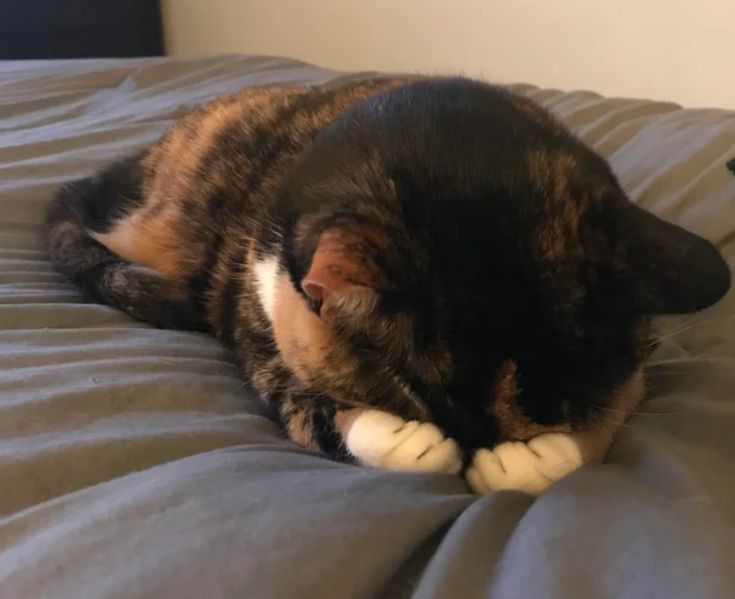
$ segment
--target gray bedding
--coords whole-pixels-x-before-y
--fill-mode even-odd
[[[39,247],[38,235],[45,204],[57,186],[151,142],[185,109],[242,86],[275,82],[335,83],[347,77],[289,60],[230,56],[209,58],[0,63],[0,594],[3,598],[186,597],[424,597],[571,598],[622,597],[699,598],[735,596],[735,300],[732,294],[706,313],[660,322],[663,339],[649,366],[649,398],[621,432],[605,465],[576,472],[536,500],[519,493],[497,493],[481,498],[471,495],[461,480],[450,476],[388,473],[334,463],[290,444],[240,378],[229,353],[208,336],[152,329],[106,307],[86,303],[54,271]],[[682,109],[674,104],[605,99],[591,93],[564,93],[519,85],[518,89],[546,105],[607,156],[633,198],[649,209],[714,240],[732,264],[735,259],[735,178],[723,166],[735,153],[735,112]]]

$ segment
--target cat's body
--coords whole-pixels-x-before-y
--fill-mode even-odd
[[[155,325],[210,331],[236,350],[248,381],[274,406],[293,440],[339,458],[392,468],[456,472],[469,463],[468,479],[476,490],[511,487],[537,491],[586,459],[599,459],[619,418],[600,418],[600,408],[628,412],[642,396],[641,363],[645,355],[645,317],[651,313],[693,311],[714,302],[729,287],[729,273],[712,246],[629,205],[607,165],[533,103],[493,87],[460,79],[377,79],[330,90],[279,87],[247,90],[218,100],[183,118],[161,141],[139,155],[62,189],[49,210],[46,243],[60,270],[96,300],[109,303]],[[700,289],[672,293],[686,276]]]

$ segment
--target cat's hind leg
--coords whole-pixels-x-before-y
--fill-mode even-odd
[[[91,299],[122,309],[134,317],[158,327],[191,330],[207,330],[203,312],[184,280],[168,276],[145,265],[137,264],[112,251],[97,238],[98,232],[112,225],[128,212],[136,210],[136,203],[142,201],[136,174],[136,162],[132,159],[113,166],[99,175],[68,184],[59,190],[49,206],[44,233],[44,243],[49,254],[59,270]]]

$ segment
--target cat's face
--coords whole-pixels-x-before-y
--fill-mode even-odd
[[[729,271],[715,250],[706,242],[641,211],[629,202],[605,162],[530,102],[464,79],[416,82],[364,101],[325,130],[294,170],[271,214],[284,232],[283,260],[286,269],[279,285],[274,330],[283,355],[304,384],[344,402],[386,407],[405,417],[431,417],[466,446],[490,445],[506,438],[527,438],[543,430],[575,428],[596,417],[615,393],[636,372],[646,353],[645,320],[650,313],[695,311],[716,301],[729,287]]]

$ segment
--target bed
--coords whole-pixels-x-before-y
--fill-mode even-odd
[[[290,443],[242,380],[229,352],[206,335],[152,329],[110,308],[85,302],[55,271],[39,247],[39,225],[54,188],[152,142],[186,109],[244,86],[289,82],[331,86],[366,74],[340,74],[291,60],[248,56],[0,63],[0,596],[9,598],[182,597],[412,597],[574,598],[617,597],[735,597],[735,298],[732,293],[708,312],[658,321],[661,342],[648,367],[649,397],[619,435],[604,465],[575,472],[538,499],[512,491],[474,497],[459,478],[437,475],[389,473],[335,463]],[[735,155],[735,111],[683,109],[672,103],[603,98],[591,92],[564,93],[517,84],[516,90],[541,102],[609,159],[631,197],[648,209],[713,240],[732,264],[735,259],[735,178],[724,165]]]

